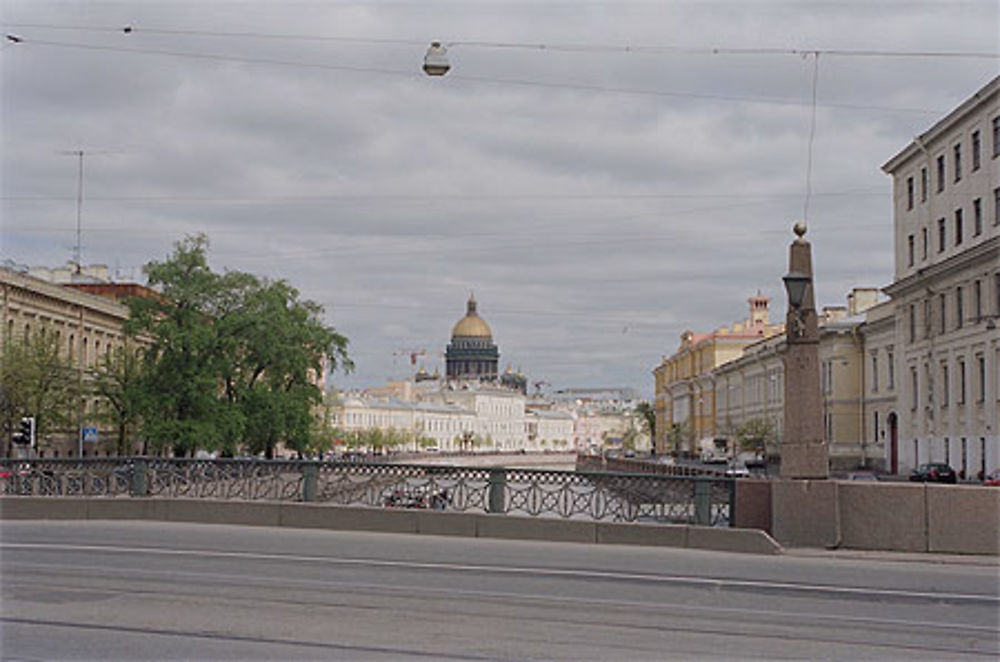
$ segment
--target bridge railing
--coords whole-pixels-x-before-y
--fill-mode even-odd
[[[7,496],[92,496],[128,498],[157,497],[203,499],[291,501],[390,508],[419,508],[556,518],[683,523],[720,526],[731,525],[736,488],[733,479],[701,476],[674,476],[606,471],[569,471],[436,465],[229,459],[205,460],[134,457],[117,459],[64,459],[0,460],[0,494]]]

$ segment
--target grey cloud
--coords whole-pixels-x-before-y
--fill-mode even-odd
[[[34,264],[58,264],[69,258],[75,238],[75,162],[57,152],[81,147],[115,153],[88,157],[84,214],[84,260],[134,268],[163,257],[183,234],[204,231],[212,238],[211,263],[286,279],[326,307],[328,319],[350,337],[359,370],[337,384],[366,386],[409,368],[392,354],[405,345],[441,352],[472,288],[500,344],[502,359],[558,386],[624,384],[650,392],[652,366],[676,348],[680,331],[712,329],[746,316],[746,298],[759,288],[773,298],[772,315],[781,317],[781,282],[791,222],[802,214],[812,61],[794,57],[535,50],[452,46],[453,73],[435,81],[419,74],[424,40],[586,44],[995,51],[997,11],[994,2],[926,3],[673,2],[669,3],[375,3],[371,4],[69,3],[12,2],[5,5],[4,21],[76,25],[137,25],[135,35],[19,30],[30,41],[2,53],[2,257]],[[892,274],[890,185],[879,165],[994,74],[996,62],[832,57],[821,57],[810,224],[822,303],[839,303],[852,285],[885,285]],[[31,46],[30,38],[309,63],[311,67]],[[154,34],[160,28],[414,40],[418,43],[384,44]],[[395,73],[345,71],[325,66],[379,69]]]

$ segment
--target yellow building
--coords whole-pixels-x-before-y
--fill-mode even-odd
[[[29,338],[42,331],[54,334],[64,355],[68,357],[75,370],[75,378],[82,383],[88,379],[88,371],[98,365],[101,357],[114,351],[125,343],[123,325],[129,314],[128,307],[119,301],[127,296],[150,295],[152,291],[135,284],[122,285],[111,283],[63,284],[51,282],[5,267],[0,268],[0,346],[14,338]],[[78,423],[74,428],[51,433],[38,440],[37,451],[39,457],[86,457],[107,456],[115,453],[115,439],[112,431],[103,429],[96,413],[99,403],[93,396],[83,398],[75,417]],[[97,428],[97,441],[83,440],[81,428]],[[2,449],[5,457],[10,455],[9,439],[4,437]]]
[[[664,359],[653,371],[655,383],[656,438],[654,442],[657,453],[675,452],[694,453],[700,441],[716,437],[716,407],[714,379],[712,372],[716,367],[740,357],[748,345],[783,332],[783,324],[770,324],[768,309],[770,299],[759,294],[748,298],[750,316],[744,321],[706,333],[683,332],[679,349]]]
[[[869,324],[885,316],[885,306],[878,308],[878,291],[873,288],[855,288],[848,294],[846,306],[828,306],[823,308],[819,317],[819,355],[821,379],[820,385],[824,442],[828,444],[831,469],[837,471],[879,466],[880,449],[877,440],[866,436],[865,399],[865,384],[873,384],[869,363],[865,361],[865,349],[869,336]],[[785,337],[783,332],[747,346],[742,356],[713,370],[716,393],[716,429],[720,437],[732,438],[740,427],[754,419],[769,424],[774,434],[767,448],[768,454],[780,456],[784,415],[784,364]],[[886,383],[882,390],[891,390],[891,383]]]

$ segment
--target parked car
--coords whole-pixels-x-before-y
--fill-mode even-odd
[[[996,469],[990,474],[985,477],[983,484],[986,486],[993,486],[1000,487],[1000,468]]]
[[[957,474],[950,466],[944,463],[926,463],[919,466],[911,472],[909,480],[913,482],[924,482],[957,483]]]
[[[741,478],[750,476],[750,472],[747,466],[741,463],[732,463],[727,469],[724,475],[727,477]]]
[[[877,475],[872,472],[852,472],[848,474],[848,480],[855,481],[877,481],[878,479]]]

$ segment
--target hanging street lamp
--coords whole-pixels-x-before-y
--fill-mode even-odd
[[[444,76],[450,69],[450,64],[447,55],[447,49],[438,41],[433,41],[425,54],[423,69],[426,74],[430,76]]]

